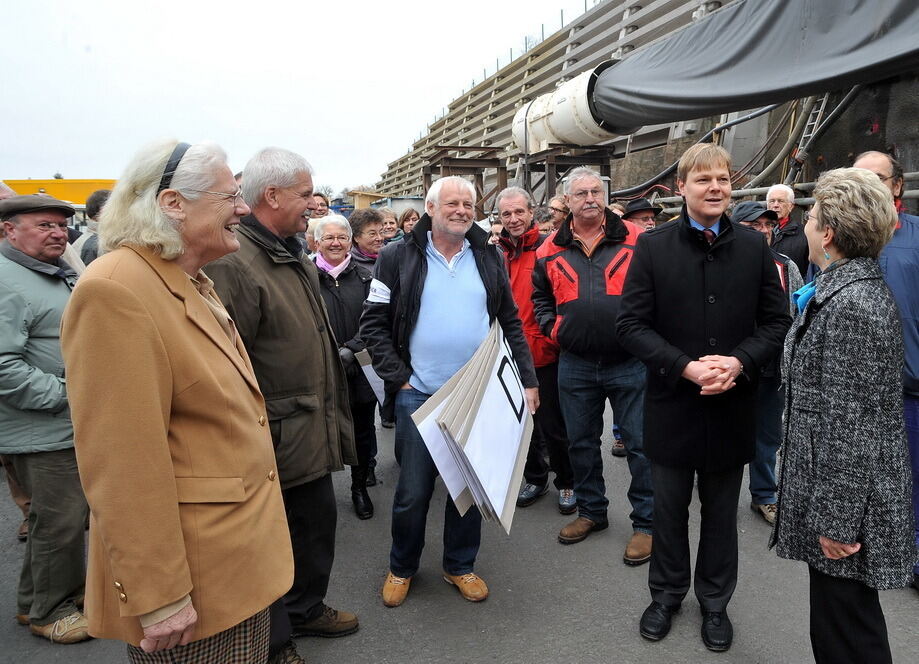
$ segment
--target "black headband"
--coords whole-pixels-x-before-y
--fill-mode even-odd
[[[181,160],[187,151],[191,147],[189,143],[179,142],[174,149],[166,165],[157,191],[157,195],[169,187],[175,172]]]

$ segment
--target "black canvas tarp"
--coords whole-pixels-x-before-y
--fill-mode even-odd
[[[915,0],[739,0],[600,72],[590,104],[597,120],[613,133],[628,133],[638,126],[687,120],[757,107],[880,80],[909,72],[919,72],[919,2]]]

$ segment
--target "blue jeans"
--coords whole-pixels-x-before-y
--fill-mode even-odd
[[[628,496],[632,509],[630,516],[635,531],[652,534],[653,496],[649,462],[643,452],[643,403],[646,381],[646,370],[641,362],[633,358],[619,363],[609,364],[587,360],[563,351],[559,363],[559,390],[562,411],[570,442],[569,455],[573,472],[579,515],[600,523],[607,519],[608,500],[605,495],[602,457],[600,448],[605,404],[609,397],[626,449],[631,478]]]
[[[749,465],[749,487],[753,504],[776,504],[776,454],[781,442],[781,421],[784,396],[779,377],[762,378],[758,386],[757,399],[755,458]]]
[[[913,483],[912,490],[912,498],[915,521],[915,541],[919,548],[919,398],[904,394],[904,411],[906,430],[911,461]],[[914,566],[914,573],[919,573],[919,563]]]
[[[418,570],[425,541],[426,518],[438,471],[410,415],[431,396],[412,388],[398,391],[395,400],[395,453],[400,469],[393,505],[391,530],[392,538],[390,569],[397,577],[412,577]],[[460,575],[472,572],[481,540],[481,515],[474,505],[461,518],[452,499],[446,499],[443,541],[443,570],[450,575]]]

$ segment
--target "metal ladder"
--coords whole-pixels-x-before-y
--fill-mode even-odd
[[[808,120],[802,132],[802,134],[798,142],[798,146],[807,146],[823,119],[824,113],[829,97],[829,93],[825,93],[813,107]]]

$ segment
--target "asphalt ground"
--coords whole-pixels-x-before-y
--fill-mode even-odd
[[[359,521],[351,509],[348,471],[335,474],[338,509],[337,553],[327,604],[358,613],[362,627],[356,634],[338,639],[298,638],[300,652],[310,664],[487,663],[696,663],[800,663],[812,661],[808,635],[808,586],[806,565],[782,560],[766,547],[770,527],[750,510],[746,482],[739,503],[740,568],[737,589],[728,610],[736,631],[733,647],[726,653],[711,653],[700,643],[700,612],[691,591],[675,619],[670,635],[658,643],[648,642],[638,635],[638,619],[648,603],[647,566],[626,567],[621,557],[631,532],[626,494],[629,477],[626,460],[610,456],[609,425],[602,446],[611,527],[576,545],[562,546],[555,540],[559,529],[572,518],[558,514],[554,489],[529,508],[517,510],[510,537],[494,524],[483,524],[482,546],[475,569],[491,587],[489,600],[478,604],[467,602],[441,578],[443,508],[447,493],[439,481],[429,514],[427,548],[405,604],[397,608],[384,608],[378,594],[388,566],[390,510],[398,470],[392,452],[393,430],[379,429],[378,485],[370,490],[378,512],[371,520]],[[0,662],[95,664],[126,661],[124,644],[99,640],[72,645],[56,645],[36,637],[15,622],[15,591],[24,546],[14,538],[20,516],[3,485],[0,489]],[[908,589],[881,593],[895,662],[919,663],[919,592]],[[695,543],[698,531],[698,503],[691,510],[690,535]]]

